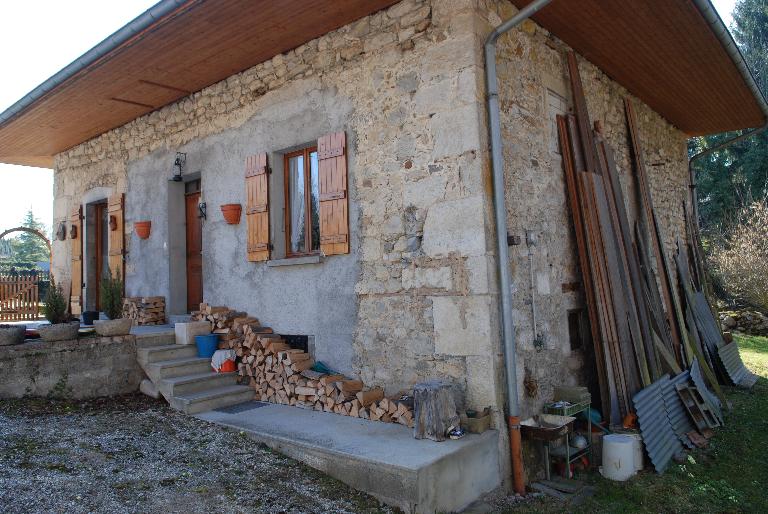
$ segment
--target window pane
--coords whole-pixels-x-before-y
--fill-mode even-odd
[[[310,152],[310,169],[311,191],[311,221],[312,233],[311,237],[312,251],[319,251],[320,247],[320,230],[319,199],[319,181],[318,158],[317,151]]]
[[[300,155],[289,158],[289,194],[290,216],[290,249],[291,253],[303,253],[306,251],[305,244],[305,188],[304,165],[304,157]]]

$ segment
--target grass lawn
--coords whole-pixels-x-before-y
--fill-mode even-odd
[[[749,369],[761,377],[751,392],[726,387],[726,394],[733,404],[733,410],[727,413],[725,427],[719,428],[707,449],[694,451],[685,464],[671,464],[663,476],[647,470],[626,483],[607,481],[594,472],[589,480],[596,486],[597,494],[577,509],[565,509],[566,511],[592,513],[598,512],[613,513],[621,512],[678,513],[768,512],[768,337],[737,336],[743,360]],[[564,505],[548,499],[542,499],[525,505],[513,512],[564,512]]]

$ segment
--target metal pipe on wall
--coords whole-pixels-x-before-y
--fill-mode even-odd
[[[512,312],[511,274],[509,267],[509,253],[507,243],[507,231],[504,178],[504,164],[502,150],[500,111],[498,95],[498,81],[496,65],[496,44],[500,36],[519,25],[553,0],[535,0],[512,17],[494,29],[486,39],[484,46],[489,133],[497,242],[499,283],[501,299],[502,339],[505,361],[508,410],[508,422],[514,491],[519,494],[525,494],[525,489],[520,431],[520,418],[516,368],[516,345]]]

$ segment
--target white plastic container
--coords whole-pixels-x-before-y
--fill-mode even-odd
[[[624,435],[628,437],[632,438],[633,442],[634,450],[634,466],[636,471],[641,471],[644,467],[644,459],[642,437],[640,433],[634,432],[620,432],[620,435]]]
[[[625,481],[636,474],[635,455],[635,440],[627,435],[611,434],[603,437],[602,460],[601,474],[606,478],[617,481]]]

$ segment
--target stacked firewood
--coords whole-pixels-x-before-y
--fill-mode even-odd
[[[165,296],[155,296],[153,297],[135,297],[125,298],[123,302],[123,317],[133,319],[136,325],[158,325],[165,324],[166,320],[165,311]]]
[[[193,311],[191,317],[193,321],[207,321],[211,323],[212,333],[219,334],[219,349],[232,349],[242,340],[244,327],[251,324],[260,327],[258,319],[247,316],[244,312],[236,311],[224,306],[212,306],[206,303],[201,303],[198,311]]]
[[[394,399],[384,397],[383,390],[379,388],[367,390],[361,380],[353,380],[339,374],[326,374],[312,370],[315,363],[309,354],[299,349],[293,349],[283,340],[274,334],[258,332],[261,327],[247,324],[243,326],[243,338],[233,346],[239,359],[238,372],[242,377],[249,377],[250,386],[254,389],[256,400],[294,406],[366,419],[400,423],[409,427],[413,427],[413,405],[411,396],[401,395]]]

